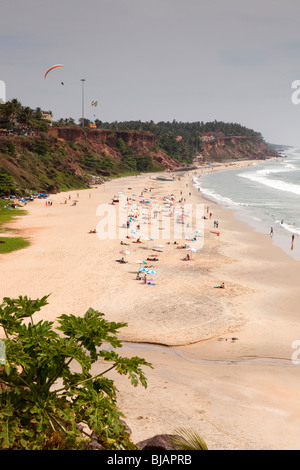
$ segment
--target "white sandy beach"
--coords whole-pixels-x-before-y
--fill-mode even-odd
[[[64,313],[84,314],[89,307],[102,311],[108,320],[128,322],[128,327],[120,331],[125,345],[119,352],[125,355],[143,357],[154,365],[154,369],[145,369],[149,388],[132,387],[126,378],[111,374],[119,390],[119,404],[132,431],[132,441],[137,442],[161,433],[172,433],[177,427],[190,427],[202,435],[210,449],[300,449],[300,398],[298,390],[300,366],[292,363],[292,343],[300,338],[299,317],[299,291],[298,284],[300,264],[272,243],[268,234],[259,233],[236,218],[232,212],[204,199],[192,185],[192,172],[175,175],[177,181],[155,181],[153,174],[114,180],[94,188],[51,196],[52,206],[46,205],[44,200],[37,200],[27,205],[28,215],[13,222],[11,226],[20,230],[20,235],[30,238],[31,245],[23,250],[0,256],[0,297],[24,295],[35,298],[50,294],[49,303],[36,317],[51,320]],[[89,230],[96,228],[99,221],[96,211],[99,204],[108,203],[118,191],[137,201],[143,188],[150,188],[154,195],[153,202],[162,204],[164,196],[174,194],[177,201],[183,195],[189,204],[204,204],[213,215],[204,222],[204,245],[188,262],[182,261],[187,251],[177,249],[172,240],[156,240],[135,245],[134,239],[127,239],[128,246],[120,246],[120,240],[102,240],[95,234],[88,234]],[[156,254],[160,261],[149,262],[158,274],[152,277],[154,285],[145,285],[135,279],[138,266],[135,262]],[[130,250],[126,264],[117,263],[122,249]],[[163,243],[162,253],[150,250],[155,243]],[[221,282],[225,282],[225,289],[215,289]],[[214,229],[213,220],[219,220],[218,230]],[[141,228],[150,221],[140,219]]]

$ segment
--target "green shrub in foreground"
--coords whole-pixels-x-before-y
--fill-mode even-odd
[[[33,315],[48,303],[46,296],[41,299],[33,300],[21,296],[17,299],[4,298],[0,308],[0,324],[5,334],[5,363],[0,370],[0,449],[27,450],[60,449],[85,449],[92,436],[101,444],[103,449],[135,449],[124,423],[120,420],[123,416],[117,405],[116,394],[117,390],[114,381],[104,376],[114,368],[119,374],[128,376],[135,387],[140,382],[146,389],[147,381],[140,366],[152,366],[139,357],[122,358],[113,350],[100,349],[106,342],[113,348],[122,347],[116,332],[127,324],[106,321],[103,314],[90,308],[82,318],[71,315],[63,315],[57,318],[59,334],[53,328],[53,322],[43,321],[33,322]],[[91,366],[97,362],[103,369],[96,377],[91,374]],[[76,368],[70,368],[75,362]]]

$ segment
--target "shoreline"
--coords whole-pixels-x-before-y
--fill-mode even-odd
[[[245,223],[257,232],[270,235],[269,231],[270,228],[265,221],[260,220],[256,220],[254,216],[250,213],[244,207],[220,201],[202,191],[199,180],[199,190],[202,198],[212,203],[219,205],[225,209],[232,211],[237,219]],[[272,244],[280,248],[290,257],[295,260],[300,261],[300,246],[296,243],[291,251],[291,236],[294,232],[286,230],[278,231],[270,239]],[[252,160],[247,166],[251,166],[251,162],[254,165],[262,161]],[[269,160],[277,160],[283,158],[281,157],[268,159]],[[221,171],[226,171],[226,169],[222,169]]]
[[[90,307],[103,311],[109,321],[125,321],[129,325],[119,337],[125,346],[117,352],[130,356],[139,355],[153,364],[154,370],[145,370],[149,388],[129,386],[128,381],[112,372],[110,378],[116,381],[119,392],[119,405],[132,432],[132,440],[136,442],[160,433],[171,433],[178,427],[190,427],[203,436],[209,449],[296,449],[300,447],[298,431],[300,420],[298,390],[299,368],[291,364],[292,342],[298,338],[298,315],[299,296],[297,282],[300,265],[272,243],[268,235],[256,232],[244,222],[237,219],[231,210],[209,201],[213,217],[219,220],[220,237],[213,233],[213,220],[204,220],[204,247],[190,264],[181,261],[183,252],[167,244],[155,267],[158,273],[156,285],[145,286],[134,279],[135,261],[147,252],[145,245],[130,245],[129,263],[122,266],[115,262],[121,249],[119,240],[100,240],[87,232],[97,224],[96,209],[98,204],[108,202],[115,193],[131,189],[136,194],[143,188],[156,183],[153,191],[159,200],[165,194],[185,192],[187,202],[209,204],[194,187],[189,173],[179,181],[165,182],[150,180],[147,174],[110,182],[90,190],[70,191],[73,200],[78,199],[77,207],[63,203],[63,193],[54,196],[54,206],[46,208],[41,201],[28,208],[28,215],[14,223],[33,241],[27,249],[0,257],[0,271],[5,283],[1,288],[1,297],[24,295],[34,298],[51,293],[49,304],[35,318],[52,321],[62,313],[83,314]],[[225,281],[225,289],[214,289],[214,284]],[[163,342],[170,346],[159,346]]]

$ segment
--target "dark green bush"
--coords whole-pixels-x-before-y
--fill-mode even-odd
[[[109,371],[114,369],[121,375],[127,375],[134,387],[141,383],[146,389],[147,381],[140,366],[152,366],[139,357],[125,358],[118,355],[114,349],[122,346],[117,337],[118,330],[127,324],[106,321],[103,314],[90,308],[82,318],[71,315],[62,315],[57,319],[59,334],[53,329],[53,322],[41,320],[34,324],[33,315],[48,303],[46,296],[41,299],[33,300],[21,296],[17,299],[4,298],[0,310],[0,324],[5,334],[5,364],[0,367],[0,448],[13,450],[86,449],[93,435],[103,448],[108,450],[135,449],[123,421],[123,415],[117,404],[117,390],[113,380],[105,376]],[[92,375],[91,368],[96,362],[102,371],[96,375]],[[84,430],[79,428],[79,424],[84,425]],[[105,344],[111,347],[105,350]]]

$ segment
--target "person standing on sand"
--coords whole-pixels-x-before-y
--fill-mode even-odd
[[[294,246],[294,240],[295,236],[293,233],[292,235],[291,250],[293,250]]]
[[[273,231],[273,227],[271,227],[270,232],[270,236],[272,237],[274,233]]]

